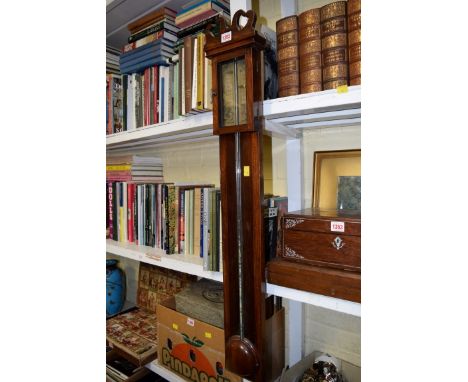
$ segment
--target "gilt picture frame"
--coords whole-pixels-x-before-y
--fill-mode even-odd
[[[314,153],[312,203],[312,208],[329,209],[360,209],[360,189],[361,167],[361,149],[354,149],[352,150],[318,151]]]

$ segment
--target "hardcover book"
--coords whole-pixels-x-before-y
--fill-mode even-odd
[[[347,37],[346,1],[339,1],[324,6],[320,9],[321,15],[321,32],[322,54],[322,68],[323,90],[333,89],[339,86],[348,84],[348,60]]]
[[[348,0],[348,39],[349,61],[349,79],[350,85],[361,85],[361,4],[360,0]]]
[[[120,65],[124,64],[128,65],[136,61],[137,58],[144,60],[148,58],[151,54],[155,55],[160,54],[165,57],[171,57],[174,53],[173,45],[168,43],[163,40],[157,40],[128,52],[124,53],[120,56]]]
[[[276,24],[278,61],[278,89],[279,97],[281,97],[298,94],[300,90],[299,69],[299,56],[298,23],[298,17],[294,15],[278,20]]]
[[[184,38],[184,78],[185,96],[185,106],[184,113],[186,114],[191,111],[192,99],[192,78],[193,72],[192,74],[193,60],[193,36],[188,36]]]
[[[171,21],[175,19],[177,12],[169,8],[164,7],[148,14],[129,24],[128,23],[127,29],[133,34],[141,30],[146,28],[151,25],[164,18],[166,18]]]
[[[122,77],[119,75],[110,74],[110,84],[111,98],[110,102],[111,108],[110,117],[112,120],[112,133],[122,132],[124,127],[123,122],[123,96]]]
[[[320,15],[320,8],[315,8],[304,12],[299,15],[299,43],[300,65],[300,79],[301,93],[306,93],[320,91],[322,90],[322,73],[321,50]]]
[[[156,23],[136,33],[131,35],[128,39],[128,43],[132,43],[142,38],[161,30],[166,30],[168,33],[174,35],[171,37],[167,37],[172,41],[177,41],[177,33],[179,29],[172,23],[166,19],[165,20]]]

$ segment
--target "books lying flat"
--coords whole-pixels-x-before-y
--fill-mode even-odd
[[[106,159],[106,165],[114,165],[127,164],[131,164],[135,166],[140,165],[162,165],[162,159],[158,157],[147,156],[131,155],[121,155],[117,156],[108,156]]]
[[[154,41],[132,50],[121,54],[119,61],[121,65],[130,61],[138,57],[146,56],[149,52],[157,53],[162,52],[171,54],[171,57],[174,53],[173,44],[163,39],[158,39]]]
[[[166,66],[168,65],[167,61],[169,56],[166,57],[160,54],[154,55],[147,59],[143,61],[139,61],[135,63],[125,64],[120,66],[121,73],[127,74],[136,73],[140,72],[149,67],[158,65],[159,66]]]

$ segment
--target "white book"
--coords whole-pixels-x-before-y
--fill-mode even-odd
[[[128,83],[127,84],[127,103],[126,108],[127,106],[127,131],[130,131],[135,129],[134,118],[134,88],[133,84],[134,76],[132,75],[128,75],[127,78]]]
[[[197,47],[198,43],[197,38],[194,38],[193,41],[194,46],[193,50],[194,52],[193,56],[193,60],[192,73],[193,73],[192,80],[192,96],[191,109],[196,109],[197,107],[197,72],[198,60]]]
[[[137,95],[136,93],[137,81],[136,74],[132,72],[131,76],[132,80],[131,82],[132,88],[132,96],[131,111],[133,126],[134,129],[136,129],[138,121],[137,119],[136,100]]]
[[[204,82],[204,87],[203,108],[205,109],[209,109],[209,99],[211,96],[212,91],[211,86],[211,69],[210,62],[212,61],[205,57],[204,74],[205,81]]]
[[[162,86],[163,70],[163,66],[159,66],[159,70],[158,77],[159,75],[158,84],[158,100],[159,104],[158,115],[158,119],[159,123],[163,122],[163,90]]]
[[[181,58],[180,62],[181,68],[180,88],[180,92],[179,92],[181,99],[181,107],[180,114],[183,115],[185,114],[185,72],[184,67],[185,69],[184,58],[184,47],[181,47],[180,54],[181,54]]]
[[[208,255],[209,233],[209,204],[208,202],[209,188],[202,188],[202,195],[203,213],[202,217],[203,225],[203,233],[202,231],[203,239],[202,257],[203,259],[203,270],[209,270],[208,263]]]
[[[169,99],[169,90],[170,86],[169,71],[169,67],[163,66],[159,66],[159,72],[160,76],[159,85],[160,106],[159,119],[160,122],[167,122],[169,119],[169,108],[170,104]]]
[[[167,68],[169,69],[168,84],[168,99],[167,97],[168,103],[168,108],[167,106],[168,112],[168,120],[170,120],[174,119],[174,65],[171,65]]]
[[[173,107],[173,118],[176,119],[179,117],[179,66],[179,62],[175,62],[177,63],[174,66],[174,85],[173,90],[174,88]]]

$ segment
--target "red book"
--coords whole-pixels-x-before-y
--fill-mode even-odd
[[[164,37],[164,30],[159,30],[161,31],[158,31],[153,34],[149,35],[131,43],[127,44],[122,48],[122,53],[126,53],[140,47],[145,45],[162,38]]]
[[[112,101],[112,77],[110,74],[106,76],[106,88],[107,108],[107,116],[108,120],[107,127],[107,134],[112,134],[112,117],[113,119],[111,103]]]
[[[155,124],[159,122],[159,71],[159,67],[154,65],[153,70],[154,68],[153,81],[153,90],[154,88],[153,95],[153,106],[154,104],[153,113],[153,120]]]
[[[107,203],[108,209],[108,230],[106,238],[108,238],[112,239],[113,237],[114,228],[113,223],[114,220],[113,215],[114,208],[113,191],[113,187],[112,182],[107,182],[107,191],[108,205]]]
[[[149,108],[149,103],[150,97],[149,99],[150,87],[150,68],[146,68],[144,71],[144,81],[145,85],[144,92],[144,125],[146,126],[150,124],[149,121],[149,112],[150,106]]]
[[[134,243],[133,242],[135,241],[134,228],[133,230],[134,224],[134,206],[133,199],[134,201],[135,184],[131,183],[127,183],[127,203],[128,209],[127,218],[128,238],[128,242]]]
[[[199,22],[209,18],[216,14],[220,13],[213,9],[209,9],[195,16],[176,24],[180,29],[184,29],[185,28],[193,25]]]

